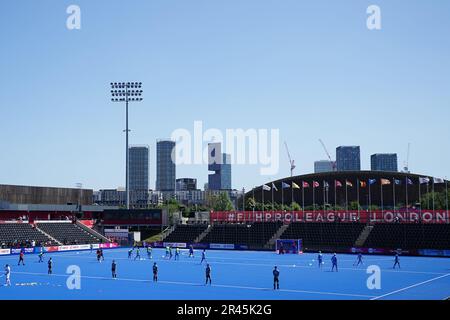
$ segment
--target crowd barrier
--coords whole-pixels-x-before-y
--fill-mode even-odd
[[[397,248],[357,248],[353,247],[351,248],[337,250],[337,252],[344,253],[359,253],[371,255],[393,255],[397,253],[404,255],[419,256],[450,257],[450,250],[424,249],[418,249],[412,250]],[[153,248],[164,248],[168,246],[176,247],[185,249],[191,246],[195,249],[200,250],[206,249],[217,250],[249,250],[248,246],[244,244],[232,244],[210,243],[184,243],[164,242],[159,241],[150,243]]]
[[[22,252],[25,254],[35,254],[40,253],[42,247],[44,252],[61,252],[74,251],[91,250],[91,246],[91,245],[87,244],[82,245],[72,245],[54,246],[50,246],[27,248],[18,248],[4,249],[0,249],[0,255],[18,255]],[[104,243],[102,244],[93,244],[92,249],[99,249],[99,248],[103,249],[116,248],[120,246],[116,243]]]

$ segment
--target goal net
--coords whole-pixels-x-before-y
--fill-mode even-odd
[[[276,253],[279,254],[299,254],[303,253],[302,243],[302,239],[277,239],[276,242]]]

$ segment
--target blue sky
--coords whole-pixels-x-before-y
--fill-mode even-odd
[[[144,85],[144,101],[130,107],[131,143],[150,145],[150,183],[153,189],[155,181],[156,139],[168,137],[177,128],[193,129],[193,121],[201,120],[205,128],[280,129],[280,142],[286,141],[297,164],[296,174],[313,172],[313,161],[327,158],[318,140],[323,139],[334,157],[337,145],[361,145],[362,168],[369,169],[371,153],[398,152],[400,167],[406,158],[407,144],[411,142],[410,168],[414,173],[449,177],[450,97],[450,2],[445,0],[421,1],[387,1],[213,0],[136,0],[132,1],[100,0],[42,1],[22,0],[3,3],[0,15],[0,34],[2,41],[0,53],[0,183],[73,187],[78,181],[88,188],[113,188],[124,185],[124,106],[109,102],[109,82],[114,81],[142,81]],[[248,188],[289,174],[288,158],[280,145],[280,174],[268,177],[259,175],[259,166],[233,166],[233,188]],[[177,177],[197,177],[201,187],[207,180],[207,165],[177,166]],[[366,9],[371,3],[381,7],[382,30],[372,32],[366,28]],[[67,30],[66,25],[66,9],[72,3],[81,7],[81,30]]]

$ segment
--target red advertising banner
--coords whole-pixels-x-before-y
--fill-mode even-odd
[[[59,247],[57,246],[49,246],[51,247],[46,247],[44,248],[45,252],[55,252],[59,251]]]
[[[78,220],[79,222],[87,227],[92,229],[94,224],[94,220]]]
[[[358,221],[362,223],[373,222],[383,223],[384,222],[389,223],[397,221],[403,223],[415,223],[420,221],[423,223],[450,223],[449,213],[444,210],[438,210],[434,211],[430,210],[416,211],[408,211],[410,212],[389,210],[383,211],[382,210],[369,212],[365,211],[292,211],[287,212],[275,211],[233,211],[211,212],[210,217],[211,222],[271,222],[280,221],[284,223],[299,222],[351,222]]]

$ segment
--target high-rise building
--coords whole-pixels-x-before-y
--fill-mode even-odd
[[[337,171],[361,171],[360,150],[360,146],[341,146],[336,148],[336,159]]]
[[[129,187],[130,191],[144,190],[148,192],[149,186],[149,146],[131,146],[129,149]]]
[[[181,179],[176,179],[176,191],[186,191],[197,190],[197,179],[193,178],[179,178]]]
[[[397,172],[398,170],[398,165],[397,154],[374,154],[372,155],[371,156],[371,170],[374,171],[382,171]]]
[[[208,190],[231,190],[231,156],[227,154],[221,152],[221,143],[209,143],[208,146],[208,171],[214,171],[214,173],[208,175]]]
[[[161,191],[175,191],[176,176],[176,172],[175,159],[171,156],[175,154],[175,142],[170,140],[161,140],[157,142],[157,169],[156,186],[156,190]]]
[[[315,161],[314,164],[314,172],[317,173],[332,172],[333,170],[334,162],[327,160],[321,160],[319,161]]]

